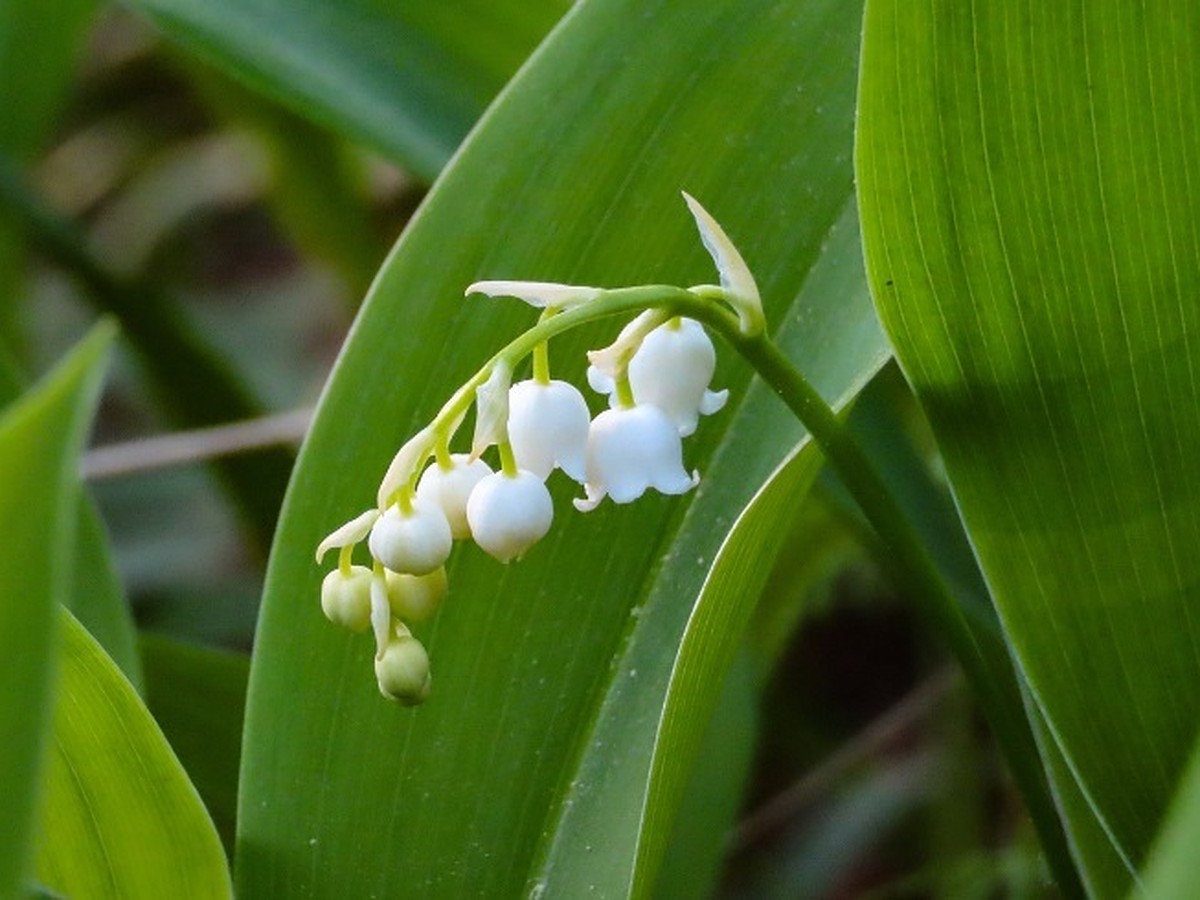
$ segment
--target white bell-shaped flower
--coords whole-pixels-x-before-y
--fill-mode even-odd
[[[412,501],[411,511],[404,513],[397,504],[389,507],[372,526],[368,543],[372,556],[387,568],[395,572],[417,575],[425,575],[442,566],[450,554],[453,539],[449,522],[439,506],[416,497]]]
[[[591,416],[585,400],[577,388],[563,381],[553,380],[543,384],[535,380],[526,380],[512,386],[509,393],[508,435],[517,465],[545,480],[556,466],[577,482],[582,483],[586,480],[586,447]]]
[[[370,623],[371,607],[370,590],[371,570],[363,566],[355,565],[350,567],[350,574],[345,574],[338,568],[328,573],[323,580],[321,591],[321,603],[323,612],[330,621],[354,632],[363,632]]]
[[[586,498],[574,500],[575,508],[585,512],[594,509],[607,494],[617,503],[628,503],[638,498],[649,488],[673,495],[685,493],[698,483],[698,473],[689,476],[682,465],[682,444],[678,429],[668,415],[656,406],[646,404],[607,410],[598,415],[591,425],[588,442]]]
[[[440,507],[448,520],[453,538],[460,539],[470,537],[470,530],[466,517],[466,506],[469,495],[477,483],[493,471],[481,458],[472,460],[468,454],[452,454],[450,458],[451,466],[447,468],[436,462],[427,467],[421,477],[416,490],[417,498],[423,503]]]
[[[716,365],[716,354],[711,339],[701,324],[693,319],[680,318],[656,328],[646,336],[629,363],[628,374],[634,399],[637,404],[652,404],[663,410],[674,422],[681,436],[688,436],[695,431],[700,414],[713,414],[723,407],[728,397],[728,391],[714,392],[708,389]]]
[[[553,507],[549,493],[541,479],[532,472],[521,470],[515,476],[499,472],[482,479],[472,493],[468,501],[467,514],[474,539],[482,549],[503,563],[521,555],[548,532],[553,518]]]

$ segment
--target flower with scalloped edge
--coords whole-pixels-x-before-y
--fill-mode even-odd
[[[586,480],[586,448],[591,415],[583,396],[573,385],[555,379],[543,384],[534,379],[512,385],[509,395],[508,435],[517,465],[545,480],[556,466],[580,484]]]
[[[478,484],[468,500],[467,513],[474,539],[480,547],[502,563],[506,563],[524,553],[548,532],[553,520],[553,505],[548,491],[540,478],[528,470],[520,470],[515,474],[498,472],[484,479]]]
[[[700,477],[696,471],[689,476],[682,465],[682,445],[678,429],[665,412],[653,405],[643,404],[606,410],[598,415],[591,425],[588,443],[588,477],[585,486],[586,497],[574,499],[574,506],[582,512],[593,510],[606,495],[619,504],[632,502],[650,488],[669,495],[683,494],[697,485]]]
[[[709,387],[715,369],[716,353],[710,338],[700,322],[684,317],[676,317],[646,333],[628,361],[627,374],[633,398],[636,404],[650,403],[662,409],[675,423],[681,436],[688,436],[695,432],[700,415],[711,415],[723,408],[728,398],[728,390],[712,391]],[[594,365],[588,368],[588,382],[595,391],[609,395],[610,407],[618,404],[615,388],[616,381],[599,367]]]

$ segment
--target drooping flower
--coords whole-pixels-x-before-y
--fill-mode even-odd
[[[385,571],[387,599],[393,615],[405,621],[420,623],[429,620],[438,609],[448,590],[447,574],[443,566],[426,575],[418,576],[389,571]]]
[[[449,522],[439,506],[414,497],[409,512],[402,511],[398,504],[389,507],[374,524],[369,535],[368,544],[372,556],[388,569],[395,572],[416,575],[425,575],[442,566],[450,555],[453,540]]]
[[[687,318],[678,318],[658,327],[647,335],[629,363],[628,374],[634,399],[637,404],[652,404],[663,410],[674,422],[681,436],[688,436],[695,431],[700,413],[707,415],[720,411],[727,399],[728,391],[712,392],[709,388],[716,362],[716,353],[710,338],[700,322]]]
[[[578,389],[564,381],[552,380],[545,384],[531,379],[511,386],[509,397],[508,435],[518,467],[528,471],[545,480],[556,466],[577,482],[582,483],[586,480],[586,446],[591,416],[586,403]]]
[[[357,633],[366,630],[370,622],[371,607],[370,594],[371,569],[356,565],[350,567],[350,574],[343,574],[340,568],[332,570],[323,579],[321,591],[321,604],[323,612],[330,621]]]
[[[594,509],[606,495],[618,503],[628,503],[638,498],[650,487],[670,496],[685,493],[698,483],[698,473],[687,474],[682,465],[682,446],[678,428],[665,412],[650,404],[620,407],[602,412],[592,423],[588,440],[586,498],[573,501],[576,508],[585,512]]]
[[[386,697],[408,705],[418,705],[428,697],[431,686],[431,677],[429,660],[425,647],[399,622],[395,628],[395,633],[388,641],[382,653],[377,656],[375,662],[375,672],[381,693]]]
[[[487,463],[480,459],[473,459],[467,454],[452,454],[450,458],[450,467],[444,467],[439,463],[433,463],[424,471],[417,486],[416,495],[421,502],[439,507],[447,518],[453,538],[460,540],[471,536],[466,517],[466,504],[471,491],[480,480],[493,472]]]
[[[515,476],[499,472],[484,478],[476,487],[468,500],[467,515],[475,541],[485,551],[504,564],[521,555],[548,532],[553,518],[553,507],[549,493],[541,479],[528,470],[520,470]]]

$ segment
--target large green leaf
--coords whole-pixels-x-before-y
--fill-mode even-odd
[[[226,71],[302,113],[370,145],[430,180],[437,174],[489,102],[567,7],[565,0],[477,0],[447,4],[402,0],[388,3],[369,0],[125,0],[128,5],[148,16],[172,38],[214,60]]]
[[[53,737],[44,779],[40,817],[42,833],[37,856],[37,882],[66,896],[111,896],[155,900],[166,897],[230,898],[229,873],[217,833],[195,790],[152,717],[131,686],[101,648],[69,613],[62,611],[63,641]]]
[[[143,634],[138,645],[146,672],[146,704],[200,794],[227,848],[232,852],[235,829],[237,781],[249,664],[247,656],[179,642],[159,635]]]
[[[0,866],[0,897],[13,897],[24,874],[30,849],[37,774],[49,714],[56,605],[67,599],[77,492],[77,458],[99,389],[101,362],[113,336],[111,327],[100,327],[32,391],[8,408],[0,423],[0,531],[5,537],[0,555],[0,653],[4,660],[3,688],[0,692]]]
[[[1053,770],[1072,774],[1086,804],[1067,804],[1068,818],[1099,816],[1074,831],[1108,835],[1130,868],[1141,863],[1195,740],[1200,695],[1188,688],[1200,674],[1200,618],[1191,607],[1200,585],[1200,493],[1188,452],[1200,439],[1195,355],[1200,315],[1193,296],[1200,277],[1200,202],[1194,170],[1200,135],[1192,124],[1200,108],[1200,9],[1185,0],[1155,0],[1140,4],[1047,4],[1031,2],[910,3],[876,0],[867,10],[861,85],[857,163],[865,248],[875,301],[903,366],[932,422],[965,523],[1020,665],[1064,763]],[[1124,889],[1110,878],[1092,887],[1104,895]]]
[[[691,609],[727,531],[758,488],[804,436],[768,390],[746,394],[749,372],[725,359],[717,380],[733,388],[733,408],[708,421],[686,449],[706,478],[694,497],[653,498],[580,516],[569,509],[567,484],[555,483],[559,522],[523,562],[503,568],[469,545],[453,558],[448,605],[422,634],[434,659],[434,696],[417,711],[389,707],[375,696],[369,640],[341,635],[321,618],[312,549],[325,532],[372,502],[376,483],[393,451],[505,337],[532,323],[531,312],[514,303],[460,299],[463,286],[478,277],[526,277],[599,284],[712,281],[713,273],[677,193],[683,186],[701,198],[743,247],[763,289],[773,330],[790,325],[790,351],[830,399],[848,396],[887,356],[864,293],[855,240],[849,154],[859,9],[840,2],[641,3],[601,0],[580,5],[505,93],[447,172],[380,275],[332,380],[294,480],[274,550],[252,671],[239,811],[238,874],[240,895],[408,893],[505,896],[542,885],[549,894],[621,896],[652,873],[683,773],[728,657],[720,639],[709,670],[698,652],[693,670],[704,674],[689,715],[679,717],[680,756],[657,766],[662,787],[650,791],[662,709]],[[582,375],[582,350],[608,339],[613,327],[560,338],[553,355],[567,377]]]

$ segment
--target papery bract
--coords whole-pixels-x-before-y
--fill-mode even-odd
[[[511,386],[509,399],[508,435],[517,465],[545,480],[556,466],[577,482],[583,483],[586,478],[586,447],[591,414],[582,395],[574,386],[562,381],[553,380],[543,384],[531,379]]]
[[[372,556],[391,571],[416,575],[428,574],[444,564],[452,548],[452,533],[446,517],[439,506],[413,498],[411,511],[404,513],[397,504],[389,507],[375,523],[370,533],[368,543]]]
[[[446,516],[453,538],[462,539],[471,536],[466,517],[466,504],[471,491],[480,480],[493,472],[487,463],[480,459],[472,459],[468,454],[452,454],[450,458],[451,466],[447,468],[436,462],[427,467],[420,479],[416,493],[422,503],[438,506]]]
[[[681,437],[673,421],[658,407],[647,404],[607,410],[598,415],[592,424],[588,439],[586,498],[574,500],[576,508],[585,512],[595,508],[606,494],[617,503],[628,503],[638,498],[651,487],[665,494],[681,494],[698,484],[698,473],[689,474],[683,469]]]
[[[521,555],[548,532],[553,518],[553,507],[549,493],[540,478],[531,472],[522,469],[515,476],[499,472],[485,478],[477,485],[468,502],[467,513],[474,538],[481,548],[504,564]]]

